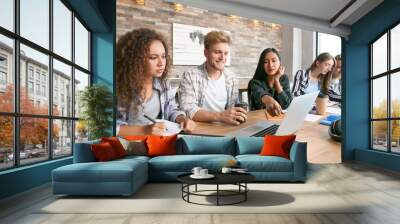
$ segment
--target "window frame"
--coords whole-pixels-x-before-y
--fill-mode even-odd
[[[387,28],[384,32],[380,34],[368,44],[369,48],[369,105],[369,150],[384,152],[398,155],[400,152],[393,152],[392,149],[392,125],[391,125],[393,121],[400,121],[400,117],[393,117],[392,114],[391,82],[392,76],[399,72],[400,72],[400,66],[391,70],[391,50],[392,52],[391,43],[391,30],[397,26],[400,26],[400,20],[395,23]],[[387,95],[387,103],[386,107],[387,113],[385,118],[373,118],[373,92],[374,87],[373,85],[373,81],[382,77],[386,77]],[[386,71],[375,75],[373,73],[373,44],[377,42],[382,36],[387,35],[387,58]],[[387,135],[386,142],[386,151],[374,148],[373,123],[377,121],[387,121],[386,128],[387,128],[386,135]]]
[[[72,8],[65,0],[59,0],[71,13],[70,24],[71,22],[71,59],[67,59],[53,51],[53,20],[54,22],[53,13],[53,0],[47,0],[49,4],[49,48],[47,49],[27,39],[20,35],[20,0],[13,0],[14,19],[14,32],[0,26],[0,34],[13,40],[13,50],[12,54],[13,60],[11,72],[14,80],[14,108],[13,112],[4,112],[0,111],[0,116],[10,116],[13,120],[13,165],[9,167],[0,168],[0,172],[2,171],[44,162],[55,159],[58,159],[72,156],[74,151],[75,135],[75,130],[76,122],[80,118],[75,116],[75,108],[72,106],[70,115],[60,116],[53,115],[53,75],[53,58],[71,67],[71,104],[74,105],[75,101],[75,90],[74,86],[75,78],[75,69],[87,74],[89,78],[88,86],[92,85],[91,51],[92,47],[91,39],[92,32],[84,21]],[[21,44],[48,56],[48,74],[45,86],[45,94],[48,98],[48,111],[46,115],[21,113],[20,110],[20,69],[21,64],[20,47]],[[43,160],[21,164],[20,151],[20,118],[46,118],[48,123],[47,148],[48,152],[47,157],[43,157]],[[70,143],[71,153],[67,155],[57,156],[53,155],[54,149],[53,144],[53,123],[58,120],[71,122],[71,139]],[[88,70],[75,63],[75,27],[74,23],[75,18],[81,23],[88,32]],[[39,80],[36,79],[37,68],[33,67],[33,79],[30,78],[29,70],[31,67],[27,62],[26,82],[32,81],[34,86],[34,92],[36,92],[35,85],[40,83],[42,88],[42,81],[41,76],[43,71],[39,71]],[[38,96],[42,97],[41,90]]]

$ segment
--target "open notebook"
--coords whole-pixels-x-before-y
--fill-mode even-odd
[[[182,130],[180,126],[180,124],[166,120],[161,119],[157,119],[156,121],[165,123],[166,127],[166,131],[163,134],[163,136],[168,136],[177,134],[181,132]]]

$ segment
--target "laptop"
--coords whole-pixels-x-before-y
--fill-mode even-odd
[[[243,128],[233,132],[227,133],[227,136],[256,136],[261,137],[267,134],[274,135],[287,135],[295,133],[303,124],[305,118],[309,112],[312,108],[317,96],[318,96],[319,92],[317,91],[315,92],[296,97],[292,101],[285,115],[283,120],[279,126],[277,122],[265,120],[259,121],[256,123],[247,127]]]

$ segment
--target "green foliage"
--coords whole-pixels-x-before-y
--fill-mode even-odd
[[[112,127],[113,101],[113,96],[111,91],[105,85],[99,84],[95,84],[90,87],[86,87],[80,94],[80,105],[79,105],[82,109],[82,118],[85,122],[88,128],[89,134],[89,140],[91,140],[107,136],[110,134],[106,130]]]
[[[382,100],[379,105],[375,107],[373,107],[373,118],[386,118],[388,117],[387,106],[387,100]],[[383,137],[387,135],[387,121],[375,121],[373,127],[373,132],[375,136],[379,136]],[[392,112],[391,117],[396,118],[400,117],[400,100],[397,99],[393,99],[391,103],[391,107]],[[398,121],[392,121],[392,134],[393,139],[396,139],[400,138],[400,122]]]

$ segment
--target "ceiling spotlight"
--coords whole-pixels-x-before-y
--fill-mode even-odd
[[[145,0],[135,0],[135,3],[139,5],[145,5]]]
[[[272,30],[273,29],[277,28],[277,24],[273,23],[271,25]]]
[[[233,15],[229,15],[228,17],[231,22],[233,22],[237,20],[238,18],[238,16]]]
[[[174,11],[177,12],[181,12],[184,8],[184,6],[183,5],[178,3],[174,3]]]

